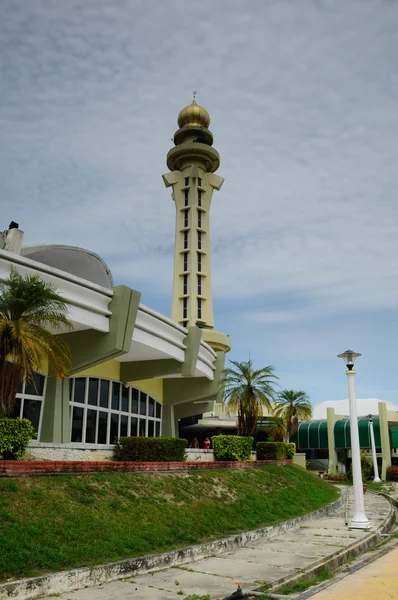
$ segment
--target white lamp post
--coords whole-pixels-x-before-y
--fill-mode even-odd
[[[370,523],[365,513],[363,487],[361,466],[359,437],[355,390],[354,378],[355,376],[354,365],[355,359],[362,355],[351,350],[347,351],[337,356],[343,359],[347,368],[346,374],[348,378],[348,390],[349,398],[350,420],[351,445],[352,459],[353,484],[354,498],[354,514],[350,524],[350,529],[370,529]]]
[[[374,471],[374,483],[380,483],[381,481],[379,474],[378,468],[376,451],[374,435],[372,414],[368,416],[369,420],[369,428],[371,445],[373,465]]]

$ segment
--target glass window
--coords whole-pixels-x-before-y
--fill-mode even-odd
[[[202,293],[202,277],[203,276],[199,275],[197,277],[198,290],[197,292],[200,296]]]
[[[72,416],[72,425],[71,442],[82,442],[83,420],[83,414],[84,410],[83,407],[78,407],[74,406]]]
[[[121,410],[125,412],[129,412],[129,387],[123,385],[122,388]],[[126,435],[128,434],[123,434]]]
[[[138,418],[136,417],[131,417],[131,431],[130,435],[133,436],[137,436],[138,434],[138,430],[137,432],[138,426]]]
[[[14,408],[12,413],[11,416],[13,418],[20,418],[21,416],[21,402],[22,402],[21,398],[15,398]]]
[[[95,443],[96,441],[97,416],[98,413],[97,410],[89,409],[87,411],[86,433],[85,442],[88,443]]]
[[[148,437],[154,437],[154,421],[152,420],[148,420]]]
[[[98,394],[99,380],[95,378],[89,378],[88,397],[88,404],[90,405],[97,406],[98,402]]]
[[[188,270],[188,254],[186,253],[184,253],[183,258],[183,270],[186,271]]]
[[[184,193],[184,206],[187,207],[189,203],[189,190],[185,190]]]
[[[184,275],[183,278],[183,293],[184,295],[188,294],[188,275]]]
[[[18,386],[17,393],[22,394],[23,388],[23,382],[21,379],[18,384]]]
[[[197,305],[198,319],[201,319],[202,317],[202,301],[199,297],[197,300]]]
[[[156,418],[161,418],[161,404],[157,402],[155,403],[156,405]]]
[[[154,417],[155,415],[155,401],[153,398],[149,398],[148,403],[148,416],[150,417]]]
[[[198,178],[198,185],[201,186],[202,186],[202,179],[200,178]]]
[[[139,422],[139,436],[145,436],[146,434],[146,420],[144,419],[140,419]]]
[[[45,377],[37,373],[35,373],[32,381],[26,381],[24,394],[26,395],[43,396],[44,391],[44,387]]]
[[[184,227],[188,227],[188,210],[185,210],[184,213]]]
[[[128,416],[126,415],[121,415],[120,418],[120,436],[127,436],[128,434]]]
[[[184,249],[187,249],[188,247],[188,231],[184,231]]]
[[[30,420],[33,426],[37,433],[39,429],[40,417],[42,402],[41,400],[34,400],[25,398],[24,401],[23,413],[22,417]]]
[[[160,422],[155,422],[155,433],[156,437],[159,437],[160,435]]]
[[[198,264],[198,269],[197,269],[200,273],[202,269],[202,256],[199,252],[197,256]]]
[[[84,378],[76,378],[75,380],[74,393],[73,401],[79,403],[84,403],[86,379]]]
[[[184,185],[187,186],[189,185],[189,177],[185,177],[184,180]]]
[[[103,408],[108,408],[108,404],[109,400],[108,401],[109,393],[109,381],[107,380],[101,380],[100,389],[100,406]],[[99,442],[102,443],[106,443],[104,442]]]
[[[187,319],[187,314],[188,300],[189,299],[185,298],[183,300],[183,319]]]
[[[140,392],[140,415],[146,415],[147,413],[147,395],[142,392]]]
[[[197,232],[198,238],[198,249],[201,249],[202,247],[202,232],[200,231]]]
[[[201,228],[202,226],[202,215],[201,211],[198,211],[198,227]]]
[[[201,207],[202,205],[202,191],[200,190],[198,190],[198,206]]]
[[[134,389],[132,389],[132,403],[131,412],[134,414],[138,414],[138,390]]]
[[[112,391],[111,404],[111,408],[114,410],[120,410],[119,403],[120,405],[120,383],[116,382],[112,382]]]
[[[107,442],[107,429],[108,417],[108,413],[104,411],[98,411],[98,443],[101,444],[106,444]]]
[[[115,413],[111,413],[110,418],[111,422],[110,423],[110,438],[109,442],[110,444],[114,444],[115,440],[118,436],[119,415]]]

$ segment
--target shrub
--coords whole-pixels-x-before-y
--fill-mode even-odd
[[[343,473],[337,472],[335,473],[329,474],[327,477],[328,480],[331,481],[341,482],[346,480],[346,475]]]
[[[30,439],[33,439],[37,436],[35,430],[31,422],[27,419],[0,417],[0,459],[7,460],[16,460],[20,459],[25,455],[27,446]]]
[[[365,454],[361,454],[361,463],[362,479],[364,483],[370,476],[371,470],[372,472],[372,464],[368,458]],[[353,479],[352,468],[352,462],[346,476],[346,477],[348,481],[352,481]]]
[[[258,442],[256,446],[257,460],[278,460],[291,459],[295,453],[296,449],[295,443],[275,442]]]
[[[188,440],[179,438],[163,437],[150,438],[142,437],[121,437],[116,439],[113,458],[118,461],[153,462],[185,461],[186,457],[185,450],[188,444]]]
[[[232,435],[218,435],[212,437],[212,444],[215,460],[226,460],[247,461],[251,459],[251,455],[254,438],[249,436],[248,437]]]
[[[292,459],[296,452],[296,444],[292,442],[290,442],[285,444],[286,448],[286,458],[288,459]]]
[[[392,465],[387,468],[386,475],[386,479],[392,481],[398,481],[398,466],[396,466]]]

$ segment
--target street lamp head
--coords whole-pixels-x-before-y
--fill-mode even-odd
[[[368,417],[369,423],[372,423],[373,421],[372,414],[369,414]]]
[[[356,353],[351,350],[347,350],[343,353],[336,356],[339,358],[342,358],[344,361],[348,370],[350,371],[353,370],[354,364],[356,358],[361,356],[361,354],[360,353]]]

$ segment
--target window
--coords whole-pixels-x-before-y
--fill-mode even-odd
[[[184,275],[183,278],[183,295],[189,294],[188,293],[188,275]]]
[[[197,277],[197,291],[198,295],[202,295],[202,277],[203,276],[199,275]]]
[[[202,212],[200,211],[198,211],[198,227],[201,228],[202,226]]]
[[[198,186],[202,186],[202,179],[200,178],[198,178]]]
[[[185,177],[184,180],[184,185],[187,186],[189,185],[189,177]]]
[[[187,207],[189,203],[189,190],[184,190],[184,203],[185,207]]]
[[[188,247],[188,233],[189,233],[188,231],[184,231],[184,249],[187,249]]]
[[[183,318],[184,320],[187,319],[188,300],[187,298],[186,298],[184,298],[183,301]]]
[[[198,249],[201,249],[202,247],[202,232],[200,231],[197,232],[198,238]]]
[[[202,270],[202,255],[199,253],[198,252],[197,259],[197,263],[198,269],[197,267],[198,272],[201,272]]]
[[[184,210],[183,213],[184,211],[184,227],[188,227],[188,210]]]
[[[201,207],[202,205],[202,191],[200,190],[198,190],[198,206]]]
[[[197,301],[197,313],[198,319],[201,319],[202,317],[202,299],[198,298]]]
[[[113,444],[116,437],[133,435],[160,436],[161,430],[162,407],[154,398],[148,397],[146,393],[118,382],[105,379],[79,377],[70,379],[71,435],[71,441],[89,444]],[[18,399],[18,415],[30,418],[35,426],[39,426],[41,403],[29,398],[24,400]]]
[[[44,400],[46,384],[46,376],[36,373],[32,381],[30,382],[19,382],[18,391],[16,395],[14,409],[11,416],[15,418],[26,418],[30,420],[37,434],[37,439],[40,439],[41,422],[43,402]]]
[[[183,258],[183,271],[187,271],[188,269],[188,254],[186,253],[184,253]]]

